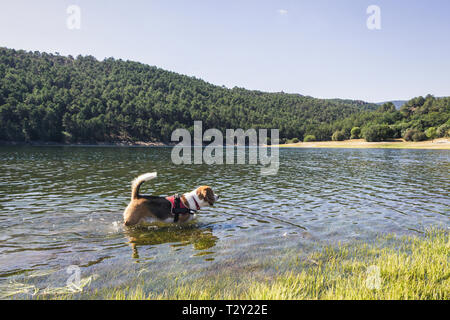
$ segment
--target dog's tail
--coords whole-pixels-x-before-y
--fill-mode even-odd
[[[131,199],[138,199],[139,197],[139,191],[141,184],[145,182],[153,179],[157,177],[157,173],[155,172],[151,173],[142,174],[135,179],[133,180],[132,185]]]

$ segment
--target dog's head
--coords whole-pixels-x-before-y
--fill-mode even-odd
[[[215,194],[211,188],[212,187],[206,186],[202,186],[196,189],[196,193],[201,203],[198,204],[201,206],[213,206],[215,202],[219,199],[219,196]]]

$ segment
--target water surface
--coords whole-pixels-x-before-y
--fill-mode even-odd
[[[429,227],[449,228],[450,202],[450,152],[445,150],[341,149],[280,149],[280,168],[277,175],[261,177],[258,165],[172,165],[170,158],[171,148],[88,147],[0,147],[0,298],[10,297],[15,289],[20,297],[31,297],[33,293],[44,293],[64,286],[70,274],[69,266],[80,266],[81,278],[90,280],[90,289],[121,286],[139,278],[145,283],[151,280],[145,290],[160,292],[177,275],[183,280],[231,268],[239,272],[270,272],[278,268],[271,261],[285,251],[305,253],[320,249],[323,245],[356,241],[371,241],[381,234],[419,234]],[[129,230],[122,227],[122,213],[130,198],[130,181],[140,173],[158,171],[158,178],[143,185],[141,192],[145,194],[164,195],[187,192],[200,185],[209,184],[221,197],[213,208],[202,210],[195,222],[186,226],[151,226]]]

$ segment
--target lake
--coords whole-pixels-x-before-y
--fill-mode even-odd
[[[103,147],[62,147],[2,146],[0,150],[0,298],[28,298],[41,294],[62,293],[74,267],[79,269],[88,290],[140,285],[147,291],[162,292],[168,285],[227,270],[269,277],[287,266],[282,259],[293,252],[304,255],[329,245],[359,241],[370,242],[384,234],[407,235],[421,235],[426,228],[435,227],[448,229],[450,225],[450,150],[347,149],[280,149],[279,172],[272,176],[261,176],[259,165],[173,165],[170,158],[171,148]],[[130,198],[130,183],[138,174],[158,171],[157,178],[143,185],[141,194],[166,195],[187,192],[201,185],[210,185],[221,197],[213,208],[202,209],[194,223],[185,226],[153,225],[131,229],[122,227],[122,213]]]

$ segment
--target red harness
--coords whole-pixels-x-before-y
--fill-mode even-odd
[[[167,200],[171,202],[172,209],[173,209],[175,205],[174,201],[175,203],[175,195],[167,197],[166,198]],[[184,205],[183,201],[180,201],[180,208],[185,208],[190,209],[188,208]]]
[[[200,210],[200,207],[194,197],[193,199],[194,201],[196,206],[196,210],[192,209],[189,208],[185,206],[179,195],[174,195],[172,196],[166,197],[166,201],[167,199],[171,204],[171,212],[175,215],[174,222],[177,222],[179,214],[192,214],[196,212],[194,211]]]

